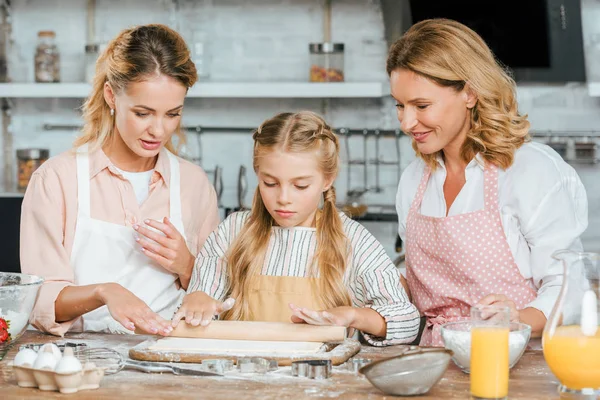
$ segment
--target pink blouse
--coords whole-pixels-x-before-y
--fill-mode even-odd
[[[61,290],[68,285],[74,285],[74,275],[70,259],[75,233],[78,206],[77,197],[77,184],[75,151],[71,150],[49,159],[32,176],[23,200],[20,235],[20,256],[22,272],[41,276],[46,280],[41,288],[29,322],[42,331],[62,336],[80,319],[57,323],[55,317],[55,302]],[[139,206],[131,183],[122,176],[103,151],[99,149],[90,154],[90,178],[91,214],[92,218],[126,226],[141,223],[146,219],[160,220],[169,214],[169,191],[170,169],[168,157],[163,151],[159,154],[150,183],[148,198]],[[204,171],[197,165],[180,158],[182,216],[188,247],[192,254],[196,255],[202,247],[206,238],[219,224],[216,193]]]

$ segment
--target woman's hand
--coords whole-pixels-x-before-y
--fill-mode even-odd
[[[102,303],[106,305],[112,317],[127,329],[133,331],[137,328],[146,332],[154,334],[167,335],[171,334],[172,328],[168,320],[163,319],[160,315],[152,311],[148,305],[130,291],[116,283],[105,283],[97,286],[98,295]]]
[[[490,294],[481,299],[477,304],[478,305],[486,306],[503,307],[508,307],[510,311],[510,322],[520,322],[520,314],[513,300],[506,296],[502,294]]]
[[[338,307],[327,310],[318,311],[305,308],[296,307],[295,305],[289,303],[289,306],[292,311],[291,321],[295,323],[307,323],[313,325],[329,325],[350,327],[354,324],[356,317],[356,308],[347,306]]]
[[[145,224],[161,232],[159,233],[140,225],[134,225],[133,227],[140,235],[136,237],[136,241],[141,245],[143,253],[157,262],[165,269],[179,276],[183,288],[187,289],[194,263],[195,258],[190,252],[184,238],[168,218],[164,217],[163,223],[153,220],[144,220]]]
[[[504,295],[500,294],[490,294],[479,301],[477,305],[483,305],[502,306],[509,307],[510,311],[510,322],[521,322],[531,326],[531,337],[533,338],[540,337],[542,333],[547,320],[543,312],[532,307],[527,307],[521,310],[518,310],[515,303],[511,299]]]
[[[181,319],[185,318],[185,322],[193,326],[205,326],[209,325],[215,315],[218,315],[232,308],[236,299],[229,298],[222,302],[215,299],[200,291],[198,291],[186,295],[183,300],[182,305],[174,315],[171,322],[173,327],[176,327]]]

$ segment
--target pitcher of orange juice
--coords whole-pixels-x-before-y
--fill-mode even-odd
[[[582,253],[569,250],[562,250],[554,253],[552,257],[562,261],[564,268],[562,287],[558,298],[545,326],[542,339],[544,357],[551,370],[560,382],[559,391],[576,396],[580,394],[582,398],[596,395],[600,397],[600,254],[594,253]]]

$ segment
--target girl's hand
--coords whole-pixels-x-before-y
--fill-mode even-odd
[[[172,332],[172,328],[169,322],[153,311],[140,299],[131,292],[122,286],[116,283],[107,283],[99,285],[98,292],[102,303],[106,305],[112,317],[127,329],[133,331],[137,328],[146,332],[154,334],[159,334],[164,336],[168,335]]]
[[[174,315],[171,323],[173,327],[176,327],[181,319],[185,318],[185,322],[193,326],[208,326],[215,315],[218,315],[232,308],[236,300],[230,297],[223,302],[214,299],[203,292],[198,291],[185,295],[181,306]]]
[[[143,221],[147,225],[163,233],[156,232],[143,226],[135,225],[133,227],[140,235],[136,237],[136,241],[141,245],[143,253],[157,262],[165,269],[179,276],[181,283],[184,288],[188,286],[195,259],[195,258],[190,252],[184,238],[168,218],[164,217],[163,223],[150,219]]]
[[[511,299],[506,296],[502,294],[490,294],[481,299],[476,305],[489,306],[508,307],[510,310],[510,322],[520,322],[520,314],[517,308],[515,303]]]
[[[347,306],[337,307],[329,310],[317,311],[305,308],[296,307],[295,305],[289,303],[289,306],[292,311],[291,321],[295,323],[305,323],[313,325],[329,325],[351,327],[354,323],[356,319],[356,308]]]

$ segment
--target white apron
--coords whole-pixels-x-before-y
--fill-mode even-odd
[[[132,227],[92,219],[90,215],[90,187],[89,158],[86,145],[77,150],[78,212],[74,242],[70,261],[74,272],[76,285],[87,285],[111,282],[120,284],[142,300],[154,311],[166,319],[171,319],[185,292],[177,285],[178,276],[168,271],[142,253],[139,245],[135,239],[135,232]],[[180,192],[180,180],[179,163],[176,157],[164,148],[170,163],[170,220],[185,238],[182,220]],[[111,317],[107,307],[103,306],[82,316],[84,331],[120,333],[131,333]]]

